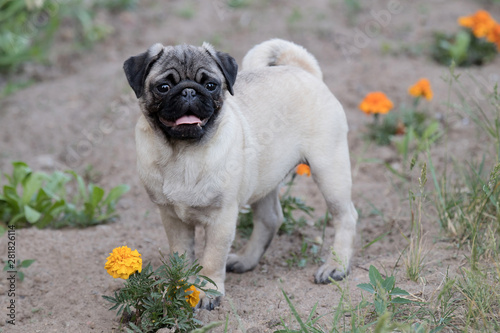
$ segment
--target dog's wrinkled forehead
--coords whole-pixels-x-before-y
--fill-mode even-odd
[[[202,74],[206,74],[218,77],[223,77],[223,75],[214,59],[211,55],[212,48],[209,44],[205,44],[201,47],[190,45],[164,46],[161,56],[153,65],[147,79],[148,81],[161,79],[163,77],[170,75],[175,79],[176,83],[183,80],[188,80],[199,81]]]

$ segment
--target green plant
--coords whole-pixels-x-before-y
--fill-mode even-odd
[[[470,30],[461,30],[455,34],[446,34],[438,32],[434,34],[434,41],[431,50],[431,54],[434,60],[449,67],[453,61],[459,66],[481,65],[490,61],[497,55],[497,49],[495,44],[489,42],[484,39],[475,37]]]
[[[370,283],[366,283],[358,284],[357,287],[368,292],[374,296],[373,302],[369,302],[367,303],[373,305],[376,314],[380,316],[389,311],[394,313],[397,305],[414,303],[411,300],[404,298],[393,296],[409,296],[408,292],[400,288],[395,286],[395,276],[389,276],[384,279],[378,270],[372,265],[369,267],[369,277]]]
[[[500,285],[499,276],[493,272],[489,278],[487,272],[479,273],[476,271],[462,269],[461,273],[461,277],[457,279],[456,286],[457,290],[463,295],[465,303],[465,324],[470,327],[482,331],[495,332],[500,329],[500,320],[498,316],[500,312]]]
[[[308,205],[301,199],[297,197],[292,196],[290,193],[295,180],[297,174],[293,173],[290,180],[285,184],[286,188],[285,193],[281,196],[280,201],[283,212],[284,221],[280,227],[279,232],[288,234],[289,235],[293,233],[294,231],[303,227],[308,223],[303,215],[297,218],[293,215],[299,212],[311,217],[314,210],[314,208]]]
[[[320,253],[319,246],[310,242],[306,237],[303,237],[301,247],[298,252],[291,252],[289,258],[285,260],[289,268],[296,266],[296,267],[300,268],[304,268],[307,264],[311,258],[314,262],[320,262],[320,256],[319,258]]]
[[[301,332],[308,333],[306,332],[316,333],[325,332],[325,330],[318,325],[317,322],[322,316],[315,316],[316,310],[318,303],[315,304],[310,313],[305,321],[303,321],[294,306],[290,299],[283,289],[281,289],[287,303],[295,319],[299,325],[300,329],[301,330],[297,330],[289,328],[282,318],[281,323],[284,329],[274,331],[274,333],[290,333]]]
[[[116,203],[129,189],[129,185],[119,185],[111,189],[109,193],[105,196],[105,190],[98,186],[91,183],[87,185],[81,176],[72,171],[68,171],[74,178],[77,182],[78,194],[73,196],[73,201],[67,204],[63,219],[60,221],[55,221],[53,227],[62,227],[67,225],[76,226],[87,226],[99,224],[114,220],[118,215],[116,211]]]
[[[17,259],[15,266],[14,264],[10,262],[6,262],[5,267],[4,265],[3,271],[16,271],[18,279],[22,282],[23,281],[25,276],[23,271],[22,270],[22,269],[30,267],[35,261],[35,259],[31,259],[21,260]]]
[[[188,20],[194,17],[196,13],[196,9],[195,8],[192,4],[188,3],[175,12],[177,13],[176,14],[182,18]]]
[[[295,215],[300,212],[312,218],[313,207],[309,206],[300,198],[292,196],[290,192],[293,186],[297,174],[293,173],[289,181],[285,185],[286,188],[284,193],[280,198],[280,202],[283,213],[283,221],[278,232],[290,235],[295,231],[305,226],[307,222],[304,216],[295,217]],[[244,238],[249,238],[253,227],[253,215],[250,207],[247,207],[239,212],[237,229],[238,229]]]
[[[239,211],[237,229],[241,235],[243,237],[247,239],[250,238],[251,232],[252,234],[253,224],[253,214],[251,209],[250,206],[248,206]]]
[[[347,14],[348,20],[350,24],[354,24],[356,15],[362,10],[361,1],[359,0],[344,0],[344,4],[347,9]]]
[[[403,259],[406,269],[407,277],[416,282],[420,276],[420,274],[425,266],[424,262],[426,254],[424,251],[424,238],[422,234],[422,206],[425,199],[425,185],[427,181],[427,168],[425,162],[421,170],[421,175],[418,180],[419,182],[419,190],[420,194],[417,198],[411,190],[409,192],[409,197],[411,217],[411,233],[409,239],[405,237],[409,243],[406,249],[406,253]]]
[[[194,316],[193,308],[185,298],[196,291],[188,290],[193,287],[204,292],[207,297],[216,297],[221,295],[218,291],[204,287],[209,283],[216,285],[211,279],[199,274],[202,268],[197,262],[190,263],[184,254],[175,253],[168,256],[168,261],[162,256],[162,265],[156,270],[149,264],[140,272],[133,273],[126,281],[123,288],[115,292],[113,297],[103,295],[102,297],[114,305],[108,310],[117,310],[117,315],[121,315],[121,322],[130,325],[129,332],[155,332],[159,329],[166,327],[181,332],[187,332],[200,327],[201,323]]]
[[[398,151],[403,157],[403,162],[406,164],[411,150],[415,153],[413,155],[415,159],[418,155],[418,154],[427,151],[429,147],[437,141],[442,135],[438,121],[432,121],[420,132],[416,131],[411,125],[407,130],[401,140],[395,140],[394,143]]]
[[[375,113],[373,122],[367,125],[368,130],[365,136],[366,140],[374,142],[379,145],[387,145],[394,144],[399,153],[403,156],[404,164],[408,159],[409,153],[413,151],[414,155],[426,151],[428,147],[437,141],[442,135],[439,122],[430,118],[430,114],[424,110],[419,110],[420,102],[423,96],[431,100],[432,96],[432,91],[427,80],[422,79],[411,88],[416,87],[416,92],[409,92],[413,96],[413,102],[411,106],[402,105],[399,110],[393,111],[382,115]]]
[[[35,226],[39,228],[43,228],[48,226],[58,228],[66,226],[72,226],[83,227],[113,221],[118,215],[116,211],[116,203],[130,188],[126,185],[120,185],[114,188],[105,197],[105,190],[92,183],[86,185],[82,177],[72,171],[64,172],[57,171],[49,175],[43,172],[33,172],[25,162],[13,162],[13,174],[3,174],[7,180],[0,193],[0,219],[3,223],[3,229],[8,225],[20,228],[30,226]],[[70,184],[76,187],[77,194],[69,195]]]
[[[227,3],[228,6],[232,8],[240,8],[248,6],[251,2],[251,0],[228,0]]]
[[[40,1],[22,1],[0,0],[0,71],[15,71],[23,64],[27,62],[43,62],[47,60],[48,54],[56,34],[64,21],[65,27],[69,27],[79,43],[85,47],[103,39],[110,34],[111,30],[110,26],[97,23],[95,19],[96,13],[100,8],[105,7],[112,10],[117,10],[129,8],[135,4],[137,0],[108,0],[104,2],[75,0],[65,1],[50,0]]]
[[[137,5],[139,1],[140,0],[102,0],[100,1],[96,1],[94,5],[94,6],[99,7],[103,7],[115,12],[134,9]]]

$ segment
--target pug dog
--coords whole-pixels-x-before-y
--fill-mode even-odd
[[[166,46],[155,44],[146,51],[125,61],[124,70],[129,83],[138,99],[142,114],[136,126],[137,167],[139,175],[152,201],[157,204],[167,235],[170,252],[186,253],[194,261],[195,225],[205,227],[205,247],[200,259],[203,274],[212,279],[223,296],[226,271],[241,273],[254,269],[281,225],[283,218],[279,197],[280,183],[300,163],[307,163],[333,217],[335,232],[332,253],[314,275],[315,283],[328,283],[330,278],[341,280],[349,273],[356,229],[357,213],[351,201],[351,174],[347,136],[348,128],[343,108],[322,80],[322,72],[315,58],[301,46],[279,39],[272,39],[252,48],[244,58],[239,74],[237,62],[228,54],[216,51],[210,44],[205,43],[200,47],[190,45]],[[229,253],[234,238],[239,210],[247,204],[252,207],[254,228],[250,238],[244,247],[236,253]],[[220,303],[220,298],[210,298],[202,293],[197,307],[211,310]]]

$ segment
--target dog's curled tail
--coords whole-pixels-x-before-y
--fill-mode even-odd
[[[317,61],[313,55],[308,52],[305,48],[294,43],[280,39],[272,39],[255,46],[247,53],[243,60],[242,67],[243,70],[255,69],[270,66],[278,66],[283,65],[296,66],[301,68],[312,74],[321,80],[322,80],[322,72]]]

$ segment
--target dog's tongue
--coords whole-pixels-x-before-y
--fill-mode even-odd
[[[185,115],[176,120],[175,125],[192,124],[201,124],[202,122],[199,118],[193,115]]]

